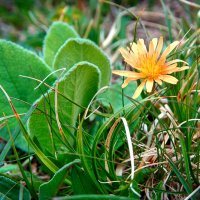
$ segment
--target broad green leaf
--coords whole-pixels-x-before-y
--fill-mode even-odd
[[[54,22],[49,29],[49,30],[45,38],[43,50],[44,55],[44,59],[49,66],[52,66],[53,61],[56,54],[59,49],[64,43],[67,39],[71,38],[75,38],[79,36],[78,35],[72,27],[71,27],[67,24],[66,23],[57,21],[58,22]]]
[[[112,107],[112,109],[114,113],[118,112],[122,107],[123,109],[123,102],[125,107],[125,105],[128,105],[133,103],[127,98],[129,97],[130,99],[133,95],[134,91],[135,91],[137,86],[135,82],[130,83],[127,87],[123,89],[124,93],[124,97],[123,97],[121,85],[122,85],[122,82],[119,82],[112,85],[106,90],[102,94],[98,95],[98,98],[104,106],[108,107]]]
[[[27,200],[31,199],[29,191],[21,184],[20,184],[9,178],[5,176],[1,175],[0,176],[0,195],[1,199],[10,199],[15,200],[20,199],[20,195],[22,198],[22,199]]]
[[[19,114],[26,113],[30,106],[37,98],[41,96],[42,93],[46,92],[47,88],[43,86],[38,89],[39,90],[34,90],[38,83],[38,82],[20,77],[19,75],[23,75],[32,77],[37,79],[42,80],[51,73],[51,69],[35,54],[13,43],[4,40],[0,40],[0,83],[6,91],[10,96],[16,98],[12,100]],[[7,116],[13,115],[12,110],[5,96],[1,90],[0,93],[0,118]],[[1,131],[1,136],[6,139],[8,139],[9,135],[7,132],[7,127],[4,127]],[[51,85],[55,80],[55,76],[50,76],[45,82]],[[21,141],[20,137],[17,137],[18,141],[23,146],[24,142]],[[10,125],[8,126],[11,128],[14,126]]]
[[[101,78],[100,87],[102,87],[108,85],[111,77],[111,67],[109,59],[107,57],[99,47],[89,40],[76,38],[77,39],[71,39],[67,40],[65,44],[61,47],[55,57],[54,63],[53,64],[53,68],[55,69],[59,69],[64,67],[68,70],[75,64],[82,61],[86,61],[96,65],[100,69],[101,73]]]
[[[90,101],[94,95],[97,91],[99,87],[100,72],[96,66],[86,62],[82,62],[77,64],[68,71],[64,76],[58,83],[58,90],[62,95],[58,95],[58,99],[57,103],[58,107],[58,112],[59,120],[64,131],[64,134],[68,142],[68,143],[72,144],[73,137],[69,135],[73,133],[76,127],[76,123],[78,115],[84,110],[80,107],[87,107]],[[56,119],[55,112],[55,91],[49,91],[45,96],[41,98],[36,102],[38,105],[38,110],[35,111],[30,118],[28,125],[30,132],[31,136],[36,138],[44,151],[52,153],[55,149],[60,151],[65,150],[66,152],[65,142],[61,136],[59,130]],[[52,138],[51,140],[50,133],[52,133]],[[65,98],[62,96],[63,94]]]
[[[46,199],[50,199],[55,196],[58,190],[59,190],[59,186],[61,186],[61,185],[65,179],[66,175],[67,175],[68,171],[67,169],[71,167],[71,166],[80,162],[81,161],[77,159],[65,165],[57,171],[54,175],[51,180],[41,185],[39,191],[39,199],[42,200]]]
[[[87,173],[83,171],[85,170],[79,168],[78,166],[74,166],[72,170],[72,186],[74,194],[78,195],[79,194],[95,194],[99,193],[97,188],[95,186],[90,178]],[[77,181],[78,180],[80,181]]]
[[[11,199],[7,197],[3,194],[0,192],[0,199],[3,200],[11,200]]]

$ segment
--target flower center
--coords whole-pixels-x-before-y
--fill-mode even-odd
[[[160,73],[162,66],[163,63],[159,63],[158,64],[157,59],[155,55],[151,55],[151,57],[148,53],[142,57],[139,61],[139,66],[141,67],[140,71],[147,77],[151,79],[157,79],[160,74]]]

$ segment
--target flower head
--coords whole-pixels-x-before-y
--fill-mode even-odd
[[[163,46],[163,37],[160,37],[159,40],[155,38],[150,41],[148,51],[145,45],[143,39],[139,39],[136,43],[131,43],[129,48],[125,49],[120,47],[120,51],[126,63],[130,65],[136,71],[131,71],[115,70],[111,73],[122,76],[127,77],[124,82],[122,86],[123,88],[127,86],[130,81],[134,81],[140,79],[141,79],[141,83],[136,90],[132,98],[137,98],[141,93],[146,83],[146,89],[149,94],[152,90],[155,82],[162,86],[162,81],[164,81],[175,85],[178,81],[177,79],[169,74],[176,72],[182,71],[188,69],[187,63],[182,60],[178,59],[167,61],[167,57],[171,51],[175,49],[180,42],[176,41],[171,44],[161,53]],[[183,62],[187,66],[177,67],[177,62]]]

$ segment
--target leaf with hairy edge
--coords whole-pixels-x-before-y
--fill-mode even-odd
[[[77,116],[84,110],[80,107],[87,107],[90,101],[94,95],[97,91],[99,87],[100,72],[96,66],[87,62],[82,62],[77,64],[68,71],[64,76],[58,83],[58,90],[61,95],[58,94],[58,100],[57,100],[59,120],[64,131],[65,136],[67,139],[68,143],[72,144],[73,136],[72,136],[76,126]],[[31,117],[30,117],[28,125],[31,136],[37,138],[38,141],[43,151],[51,153],[51,155],[54,150],[54,146],[56,150],[63,151],[61,150],[66,150],[65,143],[59,132],[55,114],[55,91],[48,91],[48,93],[37,101],[38,107]],[[50,133],[53,135],[51,140]],[[55,146],[51,145],[53,140],[54,145]],[[62,96],[64,94],[65,98]]]
[[[100,69],[101,73],[101,78],[100,87],[102,87],[108,85],[111,77],[111,65],[109,60],[102,50],[91,41],[86,39],[81,39],[77,38],[75,39],[71,39],[67,40],[65,44],[60,48],[56,55],[54,60],[53,67],[55,69],[59,69],[64,67],[68,70],[75,64],[81,61],[86,61],[96,65]]]
[[[75,38],[79,37],[75,30],[67,24],[66,23],[57,21],[58,22],[55,22],[51,25],[45,38],[43,49],[44,59],[49,66],[52,66],[53,61],[56,54],[59,49],[64,43],[67,39],[71,38]]]
[[[47,87],[41,86],[38,90],[34,90],[38,83],[36,81],[20,77],[19,75],[23,75],[32,77],[37,79],[42,80],[51,73],[51,69],[35,54],[11,42],[3,40],[0,40],[0,83],[6,91],[10,96],[16,98],[12,100],[19,114],[26,113],[29,108],[34,101],[47,91]],[[5,96],[1,90],[0,93],[0,118],[2,119],[6,116],[13,115],[12,109],[7,101]],[[7,127],[4,127],[1,131],[1,135],[4,139],[8,139],[9,135],[7,132]],[[45,82],[50,85],[54,82],[56,78],[52,74]],[[21,140],[20,135],[17,139],[20,145],[18,147],[22,148],[24,144]],[[15,124],[15,120],[11,120],[13,125],[9,124],[9,128],[13,128]]]

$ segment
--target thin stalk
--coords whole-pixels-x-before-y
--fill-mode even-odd
[[[188,152],[187,151],[184,138],[182,134],[180,133],[179,137],[182,151],[183,158],[184,158],[185,165],[185,169],[187,178],[187,181],[189,185],[190,189],[192,189],[192,182],[190,176],[191,178],[190,174],[191,175],[190,171],[189,162]]]
[[[10,137],[12,141],[12,146],[14,153],[14,154],[16,158],[17,163],[18,165],[23,178],[32,196],[32,198],[37,199],[38,199],[37,195],[34,189],[33,185],[31,185],[24,171],[23,167],[21,163],[16,149],[14,143],[12,139],[12,136],[9,129],[8,131],[10,135]]]
[[[166,6],[163,0],[161,0],[161,2],[165,16],[166,23],[168,28],[169,38],[170,42],[174,41],[173,40],[172,31],[171,22],[168,15],[168,11]]]

